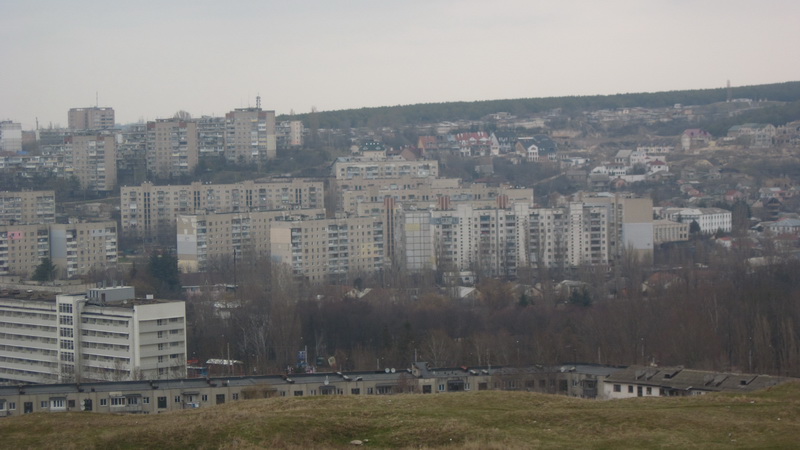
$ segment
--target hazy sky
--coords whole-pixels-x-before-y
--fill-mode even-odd
[[[622,93],[722,87],[729,78],[734,86],[800,80],[800,60],[795,49],[800,41],[800,3],[796,0],[491,0],[336,0],[182,1],[0,0],[0,120],[12,119],[32,129],[38,116],[40,126],[66,125],[68,108],[94,105],[98,93],[100,106],[114,107],[118,124],[167,117],[182,109],[194,115],[219,115],[238,107],[255,106],[255,96],[261,94],[263,108],[282,113],[351,108],[450,101]]]

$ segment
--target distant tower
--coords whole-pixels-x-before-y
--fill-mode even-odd
[[[256,98],[256,108],[260,109],[261,107],[261,98],[259,94]]]
[[[731,102],[732,98],[732,93],[730,80],[727,80],[727,102]]]

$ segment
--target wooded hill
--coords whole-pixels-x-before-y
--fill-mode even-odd
[[[728,88],[722,88],[658,92],[652,93],[628,93],[612,95],[578,96],[451,102],[364,108],[280,116],[278,120],[302,120],[305,126],[311,128],[348,128],[416,125],[459,120],[477,120],[489,114],[500,112],[507,112],[516,116],[526,116],[542,113],[560,108],[565,113],[587,110],[610,109],[629,107],[645,107],[649,108],[670,107],[676,104],[691,105],[705,105],[726,101],[728,97]],[[800,101],[800,81],[771,84],[731,87],[730,97],[785,102]]]

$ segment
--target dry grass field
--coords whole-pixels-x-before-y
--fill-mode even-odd
[[[531,393],[490,391],[435,395],[357,396],[322,396],[299,398],[280,398],[240,401],[215,407],[155,415],[127,415],[84,413],[40,413],[0,419],[0,440],[3,448],[74,448],[87,449],[140,448],[157,449],[180,448],[289,448],[333,448],[352,447],[351,440],[361,440],[364,447],[385,448],[457,448],[480,449],[553,448],[800,448],[800,382],[786,384],[753,394],[716,394],[687,398],[642,398],[608,401],[585,400]]]

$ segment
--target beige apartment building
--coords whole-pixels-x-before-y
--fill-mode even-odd
[[[4,191],[0,192],[0,225],[25,224],[55,223],[55,192],[51,190],[49,191],[14,191],[16,192]]]
[[[65,143],[66,157],[66,166],[79,180],[82,188],[93,191],[112,191],[116,186],[117,181],[116,160],[116,141],[114,136],[110,135],[92,134],[88,135],[80,135],[68,136]]]
[[[31,276],[43,258],[50,258],[57,269],[56,277],[61,278],[70,278],[88,273],[92,270],[102,270],[114,266],[117,261],[117,240],[116,223],[112,221],[105,222],[89,222],[69,224],[0,225],[0,275],[17,275],[27,277]]]
[[[690,223],[675,222],[670,220],[665,220],[654,220],[653,224],[654,234],[654,244],[660,244],[669,242],[686,241],[689,239],[689,233]]]
[[[270,231],[270,242],[272,261],[289,265],[295,275],[304,277],[313,282],[321,282],[331,279],[342,279],[355,274],[373,272],[383,267],[384,261],[384,226],[383,219],[379,217],[354,217],[327,219],[323,216],[309,217],[294,216],[280,219],[273,222]]]
[[[197,123],[178,119],[164,119],[147,123],[146,150],[147,171],[160,178],[192,174],[197,166],[199,156]]]
[[[442,204],[447,205],[468,204],[476,208],[495,207],[500,198],[507,204],[522,203],[530,205],[534,202],[533,188],[517,188],[506,185],[494,186],[482,183],[475,183],[462,185],[458,179],[422,179],[423,183],[392,183],[388,180],[366,186],[358,190],[348,190],[340,192],[341,202],[344,212],[353,213],[360,215],[378,213],[382,213],[385,197],[394,199],[395,203],[403,206],[424,209]]]
[[[394,157],[378,158],[340,157],[333,163],[333,172],[336,180],[348,180],[358,178],[372,179],[383,178],[401,178],[405,177],[418,178],[437,178],[439,173],[438,160],[408,160],[399,156]]]
[[[115,113],[112,107],[87,107],[85,108],[71,108],[68,112],[68,127],[73,130],[89,130],[112,129],[115,125]]]
[[[276,219],[281,218],[290,213],[295,214],[301,212],[309,216],[324,216],[324,209],[311,209],[290,212],[283,210],[201,214],[195,215],[179,215],[177,219],[177,252],[179,268],[184,272],[206,271],[212,263],[227,264],[234,258],[242,258],[249,253],[257,255],[270,255],[270,228]]]
[[[324,182],[309,179],[291,178],[277,178],[269,180],[249,181],[233,184],[205,184],[196,182],[186,185],[157,186],[147,181],[139,186],[121,186],[121,223],[122,233],[129,236],[152,237],[161,234],[174,235],[177,216],[196,214],[322,208],[324,204]]]
[[[276,157],[277,145],[275,112],[262,110],[259,106],[255,108],[240,108],[226,114],[224,149],[224,156],[231,162],[247,164],[263,162]]]

